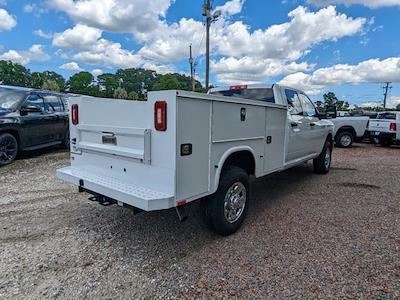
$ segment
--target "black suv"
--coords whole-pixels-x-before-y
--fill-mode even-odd
[[[55,145],[69,146],[69,122],[67,108],[67,100],[66,96],[62,94],[31,89],[0,86],[0,167],[10,163],[16,158],[17,154],[23,151],[34,150]]]

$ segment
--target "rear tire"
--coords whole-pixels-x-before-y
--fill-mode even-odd
[[[390,147],[392,145],[392,141],[390,139],[384,138],[379,138],[379,144],[384,147]]]
[[[323,149],[320,155],[315,159],[313,161],[314,172],[318,174],[327,174],[329,171],[331,166],[332,154],[332,144],[328,141],[326,141]]]
[[[219,186],[216,193],[205,200],[205,218],[208,225],[212,231],[223,236],[227,236],[236,232],[241,226],[246,216],[248,210],[250,197],[250,186],[248,174],[243,169],[233,166],[222,172]]]
[[[68,130],[65,135],[63,140],[62,141],[62,148],[69,149],[70,149],[70,134],[69,130]]]
[[[342,131],[336,135],[335,141],[337,146],[341,148],[351,148],[354,142],[354,137],[352,133],[348,131]]]
[[[0,134],[0,166],[4,166],[9,164],[12,163],[15,159],[18,153],[18,143],[15,137],[12,135],[8,133],[2,133],[4,134]]]

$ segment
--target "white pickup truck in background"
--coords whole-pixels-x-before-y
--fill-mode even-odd
[[[330,119],[335,126],[334,139],[336,146],[343,148],[351,148],[354,142],[357,141],[362,140],[368,128],[369,117],[355,116],[349,116],[345,117],[338,117]]]
[[[394,144],[400,144],[400,112],[384,112],[378,114],[377,119],[370,120],[369,125],[369,129],[371,137],[377,138],[379,142],[382,146],[390,146]]]
[[[93,194],[93,199],[104,205],[115,204],[145,211],[161,210],[175,208],[180,218],[184,213],[183,208],[185,204],[198,199],[205,201],[205,215],[210,228],[221,235],[231,234],[240,227],[246,215],[250,201],[250,176],[259,177],[284,170],[313,160],[314,172],[322,174],[328,173],[331,163],[333,140],[333,123],[319,116],[311,100],[302,91],[274,85],[270,86],[238,86],[222,89],[213,89],[209,95],[182,91],[169,91],[149,92],[146,102],[94,98],[81,96],[70,100],[70,112],[71,166],[56,171],[59,177],[79,187],[79,191]]]

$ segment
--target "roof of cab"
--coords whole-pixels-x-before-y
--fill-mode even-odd
[[[64,93],[56,92],[52,91],[42,90],[31,88],[21,87],[4,85],[0,85],[0,89],[12,90],[14,91],[28,93],[39,93],[42,95],[64,96],[69,96],[68,94]]]

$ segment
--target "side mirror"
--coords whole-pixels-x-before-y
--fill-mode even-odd
[[[22,115],[28,115],[30,113],[38,113],[42,112],[42,109],[36,106],[25,106],[21,108],[20,113]]]
[[[337,109],[336,105],[328,105],[326,108],[326,112],[327,118],[336,118],[337,116]]]

